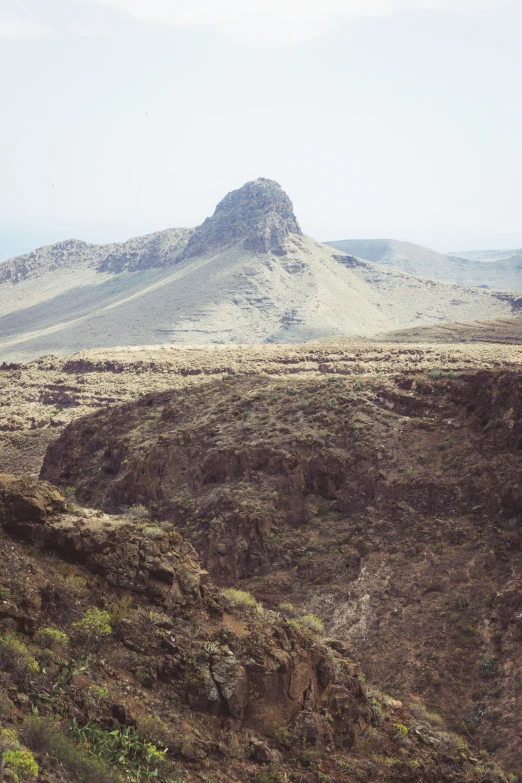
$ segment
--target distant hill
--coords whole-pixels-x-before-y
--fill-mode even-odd
[[[440,253],[416,244],[389,239],[354,239],[328,242],[328,245],[344,252],[415,275],[439,281],[489,288],[495,290],[522,290],[522,251],[470,251],[457,255]]]
[[[177,343],[294,343],[341,335],[361,335],[447,321],[500,318],[512,315],[514,303],[510,297],[475,288],[433,282],[341,252],[302,234],[290,200],[276,182],[260,178],[227,195],[200,227],[168,230],[110,245],[90,245],[75,239],[52,245],[0,264],[0,360],[24,360],[46,353],[67,354],[91,348]]]
[[[522,254],[522,248],[514,250],[485,250],[465,251],[461,251],[453,253],[449,253],[450,256],[455,256],[469,260],[484,262],[491,262],[495,261],[506,260],[514,256]]]

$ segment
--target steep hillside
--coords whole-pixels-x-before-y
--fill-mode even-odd
[[[195,546],[214,580],[223,585],[242,585],[273,609],[286,602],[296,616],[311,612],[322,618],[328,631],[345,641],[359,660],[364,660],[371,682],[395,698],[413,703],[418,696],[447,718],[449,727],[471,737],[505,764],[516,778],[522,766],[519,738],[521,703],[519,649],[522,612],[520,450],[520,387],[517,371],[447,372],[442,368],[426,373],[403,373],[355,379],[333,376],[290,383],[244,377],[211,383],[189,391],[149,394],[138,401],[73,422],[48,449],[41,476],[62,486],[74,485],[80,501],[112,512],[132,504],[144,504],[156,520],[172,520]]]
[[[247,592],[218,590],[200,566],[194,548],[168,523],[156,524],[135,507],[119,517],[67,504],[53,486],[0,473],[0,555],[5,565],[0,575],[0,755],[5,779],[46,783],[142,783],[153,780],[163,783],[238,783],[342,783],[380,781],[414,783],[480,783],[506,783],[506,777],[484,753],[477,759],[465,739],[449,732],[417,702],[411,712],[401,702],[364,685],[364,676],[343,642],[323,636],[319,619],[309,616],[290,619],[281,611],[266,609]]]
[[[272,180],[258,179],[227,195],[208,219],[199,228],[172,230],[115,246],[89,246],[73,242],[46,248],[2,266],[5,281],[0,286],[0,352],[4,360],[19,361],[47,353],[67,354],[91,348],[172,343],[228,343],[299,342],[339,335],[364,335],[421,324],[510,316],[514,302],[487,291],[434,283],[342,254],[302,234],[288,196]]]
[[[385,266],[389,266],[404,272],[429,279],[468,286],[485,287],[495,290],[522,291],[522,257],[514,251],[479,251],[460,254],[443,254],[415,244],[388,239],[355,239],[329,242],[327,244],[341,251]]]

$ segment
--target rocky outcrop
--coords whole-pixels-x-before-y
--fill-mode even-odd
[[[190,228],[177,228],[162,231],[130,239],[120,243],[94,244],[72,239],[39,248],[25,255],[19,256],[2,263],[0,270],[0,284],[5,283],[15,284],[61,270],[71,272],[92,269],[100,272],[116,274],[125,271],[130,272],[173,265],[187,243],[194,230]]]
[[[235,729],[250,728],[262,734],[281,726],[287,726],[304,711],[309,722],[316,714],[315,724],[323,724],[330,743],[338,741],[340,747],[350,746],[366,727],[371,716],[353,664],[345,662],[338,666],[336,676],[330,659],[331,651],[290,627],[281,616],[273,618],[272,625],[266,623],[255,608],[245,614],[245,632],[234,642],[235,635],[222,619],[229,603],[201,570],[195,550],[177,533],[143,522],[131,521],[86,509],[64,514],[64,502],[58,492],[46,482],[27,482],[3,473],[0,477],[0,524],[12,535],[29,539],[38,549],[57,552],[60,556],[104,577],[109,586],[144,596],[160,607],[165,614],[149,621],[151,631],[156,623],[169,632],[145,645],[139,620],[122,622],[121,633],[122,642],[132,650],[142,650],[152,657],[151,664],[163,682],[183,681],[188,702],[193,708],[227,718]],[[226,632],[228,644],[211,643],[207,650],[204,644],[191,639],[179,622],[196,620],[203,625],[212,625],[214,637]],[[18,614],[9,605],[0,611],[0,627],[3,617],[15,620],[24,627],[35,628],[38,619]],[[194,659],[192,675],[187,674],[185,661]],[[327,722],[315,711],[325,711],[329,716]],[[324,752],[326,745],[316,738],[318,749]]]
[[[17,529],[22,525],[39,525],[65,510],[65,501],[58,490],[46,482],[33,480],[7,473],[0,473],[0,524],[7,529]]]
[[[285,243],[288,236],[292,234],[302,235],[289,198],[277,182],[263,178],[259,178],[228,194],[217,206],[213,216],[208,218],[195,231],[184,250],[180,255],[179,260],[202,255],[210,251],[216,252],[220,249],[235,243],[241,243],[245,249],[260,254],[286,255]]]

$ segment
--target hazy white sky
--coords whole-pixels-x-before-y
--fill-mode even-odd
[[[227,192],[260,175],[277,179],[290,195],[304,231],[322,240],[355,237],[396,237],[447,250],[522,246],[522,55],[521,50],[522,0],[169,0],[0,0],[0,45],[2,186],[0,198],[0,258],[72,236],[93,241],[117,240],[166,227],[199,224]]]

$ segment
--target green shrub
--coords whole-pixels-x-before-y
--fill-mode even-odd
[[[17,736],[16,731],[9,729],[0,729],[0,757],[2,757],[6,752],[20,748]]]
[[[311,614],[304,616],[299,619],[299,623],[303,626],[316,633],[324,633],[324,625],[322,621],[316,616]]]
[[[32,717],[23,724],[22,735],[24,741],[31,750],[40,755],[48,754],[55,757],[75,783],[121,783],[121,779],[109,766],[105,761],[89,755],[73,741],[66,736],[52,719],[46,718]]]
[[[42,629],[39,629],[35,635],[35,642],[42,648],[54,651],[58,651],[66,649],[69,644],[69,638],[66,633],[54,628],[47,627]]]
[[[252,594],[246,591],[233,588],[225,588],[223,593],[233,607],[257,607],[258,605],[256,600]]]
[[[20,749],[18,750],[11,750],[4,753],[4,762],[7,770],[13,773],[17,783],[24,783],[33,779],[38,775],[39,769],[33,755],[29,750]]]
[[[107,610],[110,617],[110,622],[114,625],[119,625],[129,615],[133,608],[133,600],[131,596],[124,596],[116,601],[112,602],[107,605]]]
[[[11,593],[9,588],[5,587],[1,587],[0,590],[0,600],[6,600],[10,598]]]
[[[433,370],[429,372],[429,377],[432,379],[437,380],[441,379],[444,375],[443,371],[439,369],[440,370]]]
[[[133,780],[140,781],[158,777],[159,769],[165,763],[166,750],[159,749],[155,744],[144,740],[140,731],[131,726],[124,726],[108,731],[94,723],[89,723],[79,728],[74,718],[71,727],[71,736],[79,743],[90,746],[91,754],[111,764],[120,766],[125,773],[130,773]]]
[[[63,586],[66,591],[75,597],[80,597],[85,595],[88,591],[88,583],[85,578],[68,572],[63,578]]]
[[[18,680],[27,680],[39,672],[39,666],[36,660],[26,646],[24,642],[15,635],[10,634],[0,638],[0,671],[3,670],[13,673]]]
[[[375,697],[369,697],[369,703],[372,710],[374,720],[379,724],[383,721],[386,713],[381,702]]]
[[[98,641],[112,633],[111,618],[109,612],[93,608],[86,611],[82,619],[74,623],[73,627],[85,635],[88,641]]]

